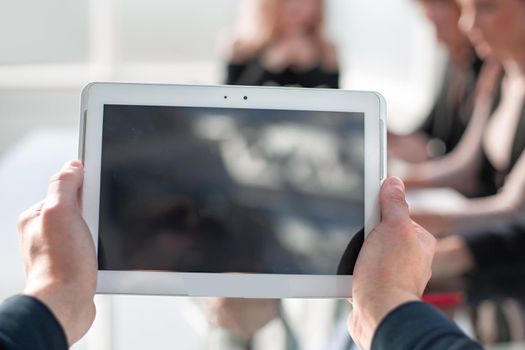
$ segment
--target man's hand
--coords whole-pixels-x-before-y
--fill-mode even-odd
[[[431,267],[436,243],[434,237],[420,226],[412,221],[409,216],[408,206],[405,200],[404,187],[403,183],[397,178],[390,178],[383,184],[380,195],[380,201],[382,217],[381,223],[370,233],[365,241],[358,258],[354,272],[352,296],[353,310],[349,318],[349,330],[357,344],[363,349],[369,349],[375,331],[381,321],[387,314],[398,306],[407,302],[419,300],[431,276]]]
[[[209,309],[209,320],[210,324],[223,328],[247,340],[251,339],[256,332],[278,316],[278,300],[270,299],[246,299],[224,298],[216,298],[210,300]]]
[[[87,226],[82,217],[79,200],[81,187],[83,180],[83,166],[78,160],[66,164],[62,170],[51,178],[45,200],[23,213],[19,219],[19,234],[26,275],[26,286],[23,294],[35,297],[47,305],[64,328],[69,345],[79,340],[88,330],[95,318],[95,307],[93,301],[96,285],[97,264],[94,244]]]

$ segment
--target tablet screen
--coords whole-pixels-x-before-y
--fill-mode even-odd
[[[220,272],[333,275],[338,274],[351,274],[356,254],[354,245],[362,242],[364,222],[364,113],[255,109],[112,105],[104,105],[98,256],[100,270],[140,270],[213,273]]]

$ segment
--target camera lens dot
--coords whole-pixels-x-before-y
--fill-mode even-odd
[[[247,100],[249,98],[246,96],[244,96],[244,100]]]

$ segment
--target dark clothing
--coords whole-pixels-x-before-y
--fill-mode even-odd
[[[324,71],[319,65],[307,71],[300,71],[289,67],[280,72],[272,72],[267,69],[260,63],[258,59],[254,59],[247,62],[241,63],[230,63],[227,67],[227,75],[226,84],[231,85],[275,86],[289,86],[311,88],[339,88],[339,72],[330,72]]]
[[[525,295],[525,243],[525,218],[518,217],[510,221],[495,223],[489,227],[459,233],[465,241],[475,261],[476,269],[467,275],[468,285],[468,297],[469,303],[474,305],[486,299],[494,299],[510,297],[522,300]]]
[[[64,331],[58,321],[49,309],[41,302],[34,298],[26,296],[17,296],[8,299],[0,305],[0,349],[5,350],[53,350],[68,349],[67,340]]]
[[[504,267],[509,268],[521,265],[525,265],[525,218],[518,218],[513,221],[507,222],[496,223],[490,227],[473,231],[463,232],[461,234],[474,258],[478,270],[482,270],[493,269],[498,267]]]
[[[515,320],[517,313],[524,316],[525,308],[525,254],[525,217],[517,217],[504,222],[494,223],[488,227],[464,232],[460,232],[464,239],[474,259],[476,268],[465,276],[466,286],[466,299],[472,314],[471,318],[474,323],[490,324],[490,338],[497,343],[507,343],[519,339],[516,330],[521,324]],[[486,309],[487,305],[491,305],[492,312],[490,316],[479,311]],[[488,334],[483,334],[483,328],[474,327],[480,332],[477,336],[485,338]]]
[[[443,314],[434,307],[422,302],[411,302],[400,306],[387,315],[377,329],[372,342],[372,350],[390,350],[392,349],[401,350],[478,350],[482,349],[481,345],[467,337],[462,331]]]
[[[518,161],[522,153],[525,149],[525,103],[522,107],[521,116],[518,123],[518,126],[514,135],[510,158],[510,162],[507,168],[502,171],[495,169],[489,159],[483,153],[483,163],[481,173],[481,182],[484,188],[484,192],[483,195],[493,195],[503,186],[506,178]]]
[[[424,133],[430,138],[439,141],[442,149],[435,156],[446,154],[453,150],[457,145],[461,139],[467,127],[471,117],[474,103],[476,86],[483,63],[480,59],[476,57],[469,68],[465,73],[459,73],[453,64],[449,63],[445,75],[439,94],[431,111],[419,131]],[[463,83],[457,82],[463,78]],[[461,78],[458,78],[458,74],[461,74]]]

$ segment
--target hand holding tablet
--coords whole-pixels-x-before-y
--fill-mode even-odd
[[[85,166],[83,194],[83,214],[96,244],[99,264],[98,293],[117,293],[272,298],[296,297],[347,297],[351,288],[353,265],[363,238],[379,221],[377,196],[385,171],[385,106],[382,98],[376,93],[308,89],[121,84],[96,83],[88,86],[83,92],[80,154]]]

